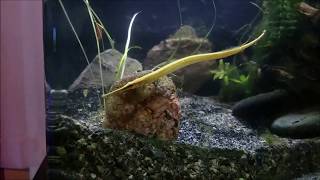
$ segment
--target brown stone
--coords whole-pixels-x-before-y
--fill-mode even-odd
[[[314,24],[318,24],[319,26],[320,14],[320,10],[304,2],[302,2],[298,4],[298,8],[297,8],[299,12],[307,17],[309,17]]]
[[[166,61],[171,61],[195,54],[206,53],[211,52],[211,44],[208,39],[198,37],[194,29],[190,26],[182,26],[175,34],[167,39],[162,41],[157,45],[156,45],[149,51],[145,60],[144,65],[145,69],[151,69],[160,64]],[[197,91],[205,82],[211,78],[210,71],[215,63],[215,61],[207,61],[192,65],[174,72],[175,77],[178,77],[173,79],[176,83],[181,83],[182,89],[185,91],[193,93]]]
[[[173,139],[177,138],[179,127],[179,123],[181,115],[179,102],[176,93],[175,85],[173,84],[172,80],[165,76],[152,83],[143,86],[120,94],[111,95],[105,99],[105,116],[104,127],[108,128],[131,131],[140,134],[150,137],[156,137],[162,139]],[[147,73],[146,70],[145,72],[141,72],[131,76],[127,77],[113,85],[112,90],[119,88],[128,82]]]

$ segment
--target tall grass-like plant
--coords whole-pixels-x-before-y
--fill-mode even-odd
[[[95,12],[91,6],[89,0],[83,0],[86,6],[94,32],[95,37],[96,41],[99,64],[102,92],[104,96],[105,92],[103,75],[102,72],[101,49],[98,35],[98,31],[97,27],[102,29],[109,41],[111,48],[114,49],[114,41],[106,29],[98,15]],[[131,20],[128,31],[128,35],[124,52],[119,62],[118,69],[117,67],[116,80],[117,80],[122,78],[124,73],[127,56],[130,49],[137,48],[141,48],[136,46],[130,47],[129,48],[130,43],[132,26],[134,21],[136,17],[139,13],[135,13]],[[62,2],[62,0],[59,0],[59,3],[67,19],[69,24],[71,27],[73,32],[76,37],[79,44],[87,62],[87,64],[90,64],[86,52],[78,35],[74,27],[64,6]],[[90,70],[92,75],[94,74],[93,73],[91,69]]]
[[[81,49],[84,56],[88,65],[90,64],[87,54],[79,37],[74,27],[66,10],[63,3],[62,4],[62,0],[59,0],[59,3],[63,11],[70,26],[73,32],[73,33],[75,36]],[[87,66],[89,67],[91,77],[95,77],[94,76],[91,66]],[[100,99],[100,97],[98,94],[98,98]],[[102,75],[102,72],[101,73]]]
[[[79,37],[73,25],[65,8],[61,0],[59,0],[59,3],[63,11],[70,26],[74,34],[75,35],[79,45],[85,58],[88,65],[90,64],[87,54]],[[93,77],[93,73],[91,67],[90,70],[91,74]]]
[[[214,11],[212,24],[208,32],[207,33],[204,37],[206,39],[207,39],[213,30],[214,26],[215,28],[216,21],[217,11],[216,7],[215,2],[216,1],[212,0],[212,6]],[[191,54],[194,54],[198,52],[202,46],[202,42],[200,42],[200,43],[196,48]]]
[[[103,96],[105,94],[104,83],[102,71],[102,63],[101,58],[100,45],[98,37],[97,30],[95,24],[94,16],[91,10],[92,9],[89,3],[89,0],[84,0],[85,4],[86,4],[87,8],[90,18],[94,32],[96,40],[97,50],[99,63],[100,75],[102,92]]]
[[[237,31],[239,34],[242,30],[243,32],[240,37],[239,40],[239,44],[244,43],[243,40],[246,36],[246,35],[250,33],[254,27],[255,23],[258,21],[261,16],[261,14],[264,14],[264,12],[262,8],[256,3],[252,2],[249,3],[258,9],[258,12],[254,17],[249,23],[244,25],[237,30]],[[251,37],[255,35],[252,32],[249,36],[248,40],[245,42],[248,42]]]
[[[114,41],[111,37],[110,33],[107,31],[100,18],[99,17],[91,7],[90,5],[89,7],[91,11],[94,16],[95,24],[96,22],[98,26],[103,30],[107,37],[109,42],[112,49],[116,49],[114,47],[115,42]]]
[[[135,13],[132,18],[129,25],[127,38],[124,52],[121,58],[116,72],[117,72],[115,77],[117,77],[114,79],[118,80],[122,78],[124,73],[126,61],[127,59],[128,51],[130,50],[129,45],[130,45],[131,33],[132,28],[133,24],[134,21],[136,17],[139,13],[140,12],[136,13]]]

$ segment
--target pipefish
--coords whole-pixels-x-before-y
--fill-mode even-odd
[[[188,56],[175,61],[164,66],[141,77],[140,77],[129,82],[122,87],[121,87],[102,96],[104,98],[113,94],[124,92],[128,90],[137,88],[143,86],[144,84],[151,83],[155,81],[161,77],[171,73],[177,70],[193,64],[205,61],[211,60],[215,60],[228,57],[239,53],[251,46],[253,45],[263,37],[266,31],[264,30],[261,34],[260,36],[250,42],[243,44],[239,46],[224,50],[212,53],[199,54],[195,55]]]

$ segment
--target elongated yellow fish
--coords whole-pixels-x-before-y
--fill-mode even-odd
[[[228,57],[237,54],[241,52],[247,48],[253,45],[259,40],[262,38],[265,33],[265,29],[261,35],[252,41],[244,44],[240,46],[213,53],[199,54],[185,57],[168,64],[139,78],[136,79],[129,82],[122,87],[108,93],[102,96],[104,98],[112,94],[119,93],[142,86],[142,85],[153,82],[161,77],[173,72],[177,70],[196,63],[211,60],[215,60]]]

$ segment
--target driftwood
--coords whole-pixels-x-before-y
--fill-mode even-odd
[[[298,7],[298,11],[302,14],[306,16],[311,19],[311,20],[314,24],[318,24],[319,26],[320,22],[320,10],[304,2],[300,2],[302,3],[299,3]]]

